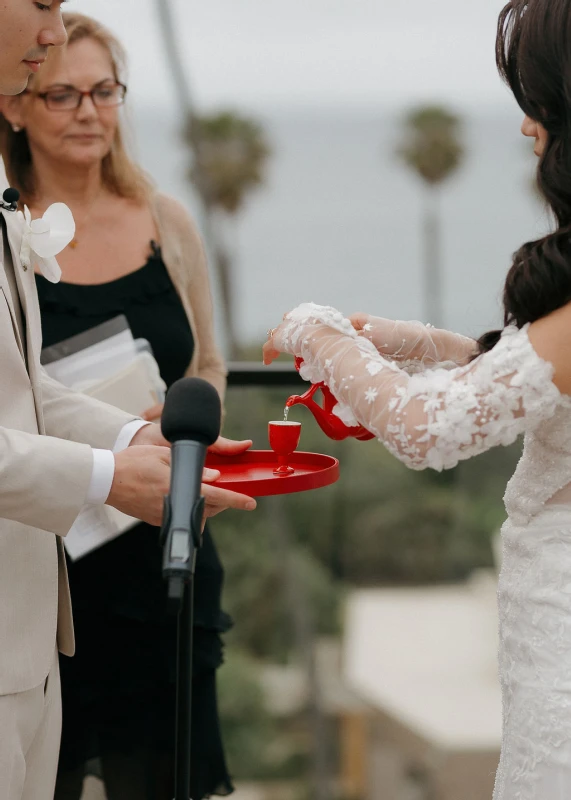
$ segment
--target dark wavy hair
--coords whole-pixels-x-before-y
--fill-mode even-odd
[[[546,129],[548,136],[546,146],[538,164],[537,179],[540,192],[554,216],[557,226],[554,232],[538,240],[526,243],[515,254],[503,291],[504,325],[515,324],[518,328],[542,318],[571,301],[571,0],[510,0],[499,16],[496,46],[496,56],[499,72],[511,89],[523,112]],[[499,340],[502,331],[493,331],[483,335],[478,343],[481,352],[489,351]]]

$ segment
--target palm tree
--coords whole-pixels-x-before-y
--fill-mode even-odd
[[[461,138],[459,118],[445,108],[438,106],[425,106],[413,110],[406,116],[403,133],[404,143],[399,146],[398,154],[408,167],[419,176],[425,187],[424,197],[425,201],[423,229],[424,247],[424,291],[426,320],[437,327],[443,326],[442,288],[441,221],[438,201],[442,184],[459,169],[464,159],[465,149]]]
[[[185,136],[194,154],[194,162],[190,170],[190,177],[202,200],[209,217],[213,236],[212,247],[226,318],[227,348],[231,358],[235,358],[237,350],[232,280],[232,261],[230,248],[225,240],[224,231],[227,221],[235,216],[243,209],[247,195],[264,183],[265,169],[270,152],[263,129],[258,122],[228,111],[206,116],[190,116]]]
[[[255,123],[228,113],[201,119],[195,109],[190,84],[181,55],[170,0],[155,0],[165,52],[185,124],[184,135],[193,155],[191,174],[201,205],[201,218],[203,234],[215,267],[223,305],[228,357],[235,358],[237,351],[237,339],[233,298],[231,288],[231,261],[229,248],[224,243],[221,229],[220,210],[232,215],[241,209],[246,194],[253,187],[262,183],[264,166],[269,152],[260,127]]]
[[[190,84],[184,66],[180,53],[176,31],[175,23],[170,5],[170,0],[155,0],[164,47],[165,54],[172,76],[180,107],[186,119],[194,115],[194,108]]]

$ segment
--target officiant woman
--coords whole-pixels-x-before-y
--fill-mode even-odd
[[[124,50],[118,41],[97,22],[75,13],[64,14],[69,44],[55,51],[21,98],[3,98],[2,147],[12,185],[19,189],[34,218],[40,217],[52,202],[65,202],[73,211],[77,227],[75,240],[59,259],[64,277],[56,286],[38,274],[37,283],[43,318],[44,346],[49,346],[124,313],[135,337],[149,340],[167,385],[188,374],[209,380],[223,396],[225,385],[225,366],[214,342],[211,298],[204,252],[194,224],[181,204],[157,191],[138,165],[127,156],[121,110],[126,95]],[[56,800],[80,800],[87,761],[99,757],[109,800],[172,800],[174,767],[176,618],[167,615],[158,529],[143,523],[69,566],[78,652],[73,660],[62,657],[63,732]],[[195,657],[193,687],[192,799],[233,792],[225,762],[217,712],[215,673],[222,660],[221,634],[229,628],[229,618],[219,609],[223,572],[208,529],[198,559],[195,587]]]

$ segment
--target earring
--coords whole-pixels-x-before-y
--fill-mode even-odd
[[[22,131],[22,126],[15,124],[12,125],[13,132],[17,133]]]

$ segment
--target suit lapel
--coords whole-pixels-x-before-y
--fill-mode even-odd
[[[27,367],[31,382],[38,411],[38,419],[41,419],[40,376],[39,372],[41,340],[41,324],[34,273],[32,269],[24,267],[21,262],[20,255],[22,240],[22,219],[14,213],[8,212],[5,216],[8,238],[21,309],[27,360]]]
[[[4,211],[0,210],[2,233],[2,239],[6,236],[6,244],[12,255],[14,273],[19,294],[18,271],[21,242],[21,222],[15,212]],[[13,290],[6,273],[6,265],[4,265],[0,272],[0,287],[3,291],[11,315],[13,327],[18,346],[23,359],[27,360],[23,341],[18,322],[18,315],[14,304],[20,299],[13,296]],[[0,197],[9,186],[3,161],[0,156]],[[22,316],[25,316],[25,305],[21,300]],[[17,249],[17,262],[14,256]],[[3,262],[4,253],[0,253]],[[22,324],[25,325],[25,319],[22,319]]]
[[[25,362],[26,358],[20,328],[14,303],[18,298],[13,298],[13,289],[8,279],[6,270],[12,267],[4,264],[4,253],[1,253],[2,259],[2,269],[0,269],[0,288],[3,293],[10,312],[15,338],[22,357]],[[11,251],[8,231],[8,227],[5,220],[4,213],[0,211],[0,240],[2,242],[1,248],[4,249],[3,241],[6,236],[6,249]]]
[[[38,421],[41,429],[42,423],[40,366],[41,332],[41,322],[34,274],[32,269],[25,269],[21,262],[20,256],[24,224],[21,215],[14,212],[1,212],[4,219],[8,246],[10,250],[18,294],[18,298],[12,298],[5,269],[0,270],[0,285],[4,290],[12,318],[13,326],[22,357],[26,361],[36,405]],[[7,187],[8,183],[2,159],[0,157],[0,196]],[[20,304],[23,330],[21,336],[18,327],[18,319],[14,305],[19,300]]]

